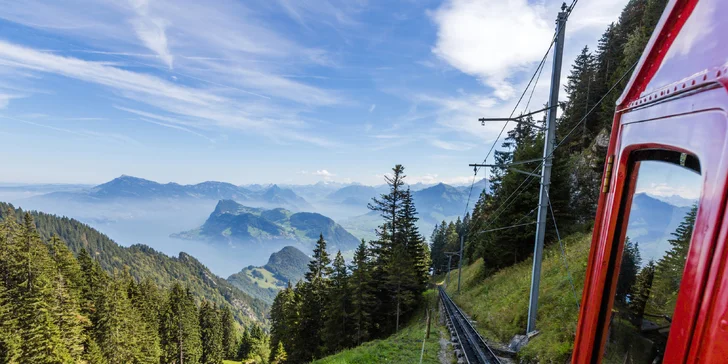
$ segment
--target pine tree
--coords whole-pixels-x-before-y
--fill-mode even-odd
[[[287,355],[282,343],[283,342],[278,342],[278,343],[275,347],[275,348],[271,353],[271,361],[270,359],[271,364],[282,364],[287,362]]]
[[[639,272],[635,280],[635,284],[631,291],[632,291],[632,300],[628,303],[632,318],[632,322],[636,327],[641,327],[646,307],[650,297],[655,273],[655,266],[654,261],[650,260]]]
[[[374,295],[368,249],[363,239],[354,254],[351,270],[352,272],[349,280],[351,292],[351,308],[352,344],[359,345],[370,338],[370,334],[372,315],[376,302],[376,298]]]
[[[436,224],[431,236],[431,263],[437,275],[443,272],[446,263],[445,258],[446,233],[447,223],[443,220],[441,224]]]
[[[190,292],[182,287],[180,283],[174,283],[170,289],[165,303],[162,309],[160,323],[160,335],[162,352],[161,361],[165,363],[176,364],[198,364],[202,353],[197,307]]]
[[[82,248],[79,253],[77,259],[81,268],[82,277],[83,277],[81,289],[81,313],[90,318],[92,323],[96,323],[97,319],[96,310],[96,306],[105,288],[108,278],[98,262],[93,260],[87,250]]]
[[[219,313],[213,304],[204,299],[200,306],[199,315],[200,334],[202,343],[202,351],[201,364],[221,364],[223,359],[222,324]]]
[[[85,349],[83,355],[83,360],[88,364],[106,364],[108,363],[101,349],[97,343],[96,340],[87,335],[85,337],[86,342],[84,344]]]
[[[90,326],[90,320],[80,314],[80,292],[83,281],[80,265],[64,242],[60,240],[57,236],[53,235],[50,241],[49,247],[50,253],[55,264],[54,283],[54,320],[60,331],[63,344],[75,362],[80,360],[84,349],[84,329]]]
[[[245,330],[241,336],[238,345],[237,352],[236,356],[237,360],[246,361],[250,357],[253,350],[254,342],[249,330]]]
[[[635,284],[637,275],[641,265],[641,258],[638,243],[632,243],[628,236],[625,241],[623,251],[618,281],[615,294],[616,300],[625,305],[629,301],[632,291],[631,291]]]
[[[148,277],[137,283],[132,279],[128,279],[128,294],[133,307],[140,315],[142,319],[139,325],[138,339],[142,354],[141,358],[146,359],[145,363],[158,363],[161,353],[159,333],[159,313],[161,306],[162,298],[158,287]]]
[[[64,345],[62,333],[56,323],[55,314],[53,278],[54,265],[47,248],[42,242],[37,232],[31,215],[26,212],[19,240],[20,245],[19,270],[16,274],[19,284],[9,290],[9,297],[17,303],[15,312],[18,318],[16,327],[20,333],[20,362],[37,363],[66,363],[74,361],[72,355]]]
[[[21,255],[19,248],[18,225],[15,220],[14,210],[10,210],[5,216],[2,223],[0,223],[0,362],[5,363],[17,363],[20,355],[20,344],[21,340],[17,325],[17,318],[14,314],[15,308],[18,303],[17,299],[10,295],[10,290],[16,288],[18,276],[15,273],[20,271]]]
[[[97,303],[97,320],[95,328],[97,342],[109,364],[116,364],[140,362],[147,363],[153,362],[155,358],[146,357],[141,344],[140,337],[143,326],[142,318],[139,312],[135,310],[129,298],[127,288],[130,277],[126,271],[122,276],[118,274],[109,281]]]
[[[409,311],[415,302],[415,297],[413,293],[412,284],[417,280],[411,267],[413,263],[404,246],[400,245],[396,245],[392,250],[392,259],[388,260],[386,268],[388,273],[385,285],[386,289],[390,292],[392,300],[394,304],[394,311],[390,313],[394,318],[395,324],[394,331],[398,333],[400,324],[400,318]]]
[[[283,345],[287,353],[295,353],[294,345],[298,341],[296,337],[300,311],[299,306],[299,299],[289,280],[287,287],[279,292],[275,298],[270,311],[271,338],[270,340],[271,348],[274,349],[279,345]],[[271,356],[270,361],[275,360]]]
[[[348,274],[344,259],[340,251],[338,251],[334,260],[331,278],[330,286],[327,292],[328,301],[325,310],[325,321],[323,331],[323,337],[327,353],[335,353],[349,346],[350,345],[349,330],[350,325],[349,321],[350,309],[350,294],[348,282]]]
[[[298,291],[302,300],[300,312],[300,319],[294,345],[295,351],[290,354],[293,361],[307,361],[321,356],[326,351],[322,338],[322,332],[324,321],[324,309],[327,304],[327,292],[330,282],[331,269],[329,256],[326,250],[326,243],[322,234],[314,247],[312,259],[308,266],[309,270],[305,274],[305,283],[301,285]]]
[[[375,323],[372,330],[376,330],[376,335],[384,336],[389,334],[395,330],[398,318],[397,303],[395,296],[402,299],[402,295],[393,295],[390,290],[392,285],[397,286],[396,278],[390,276],[395,273],[389,269],[396,266],[394,248],[401,240],[399,224],[400,213],[403,201],[405,178],[403,165],[395,165],[390,176],[385,176],[385,181],[389,187],[389,193],[381,195],[380,198],[373,198],[368,208],[373,211],[379,212],[384,222],[376,229],[377,239],[370,242],[370,250],[373,258],[372,281],[376,282],[377,312],[373,316]],[[398,258],[405,257],[398,250]]]
[[[431,264],[429,248],[425,239],[420,233],[416,224],[419,219],[412,196],[410,189],[408,187],[403,195],[402,208],[400,212],[400,229],[407,256],[411,261],[410,269],[415,280],[412,285],[414,295],[418,296],[423,293],[429,280],[429,269]],[[464,230],[463,222],[458,219],[460,232]]]
[[[665,254],[656,264],[654,278],[648,310],[655,313],[659,313],[671,315],[674,311],[686,260],[694,227],[697,214],[697,205],[694,205],[686,215],[683,220],[672,234],[674,238],[667,240],[671,247]]]
[[[229,307],[222,305],[219,309],[221,317],[222,333],[222,344],[224,355],[224,359],[233,360],[236,354],[237,339],[235,321],[232,312]]]

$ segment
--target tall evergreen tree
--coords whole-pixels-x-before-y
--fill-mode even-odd
[[[371,273],[371,266],[368,249],[363,239],[354,254],[351,270],[352,272],[349,280],[351,292],[351,314],[352,336],[352,344],[359,345],[370,338],[370,332],[372,324],[372,316],[376,302]]]
[[[223,349],[222,324],[219,313],[213,304],[204,299],[200,306],[199,315],[200,334],[202,345],[202,349],[201,364],[222,364],[224,351]]]
[[[656,264],[654,278],[648,310],[666,314],[674,312],[677,298],[693,231],[697,214],[697,205],[694,205],[686,215],[683,220],[672,234],[674,238],[667,240],[671,248],[665,254]]]
[[[165,363],[176,364],[198,364],[202,353],[199,325],[197,310],[194,300],[189,291],[184,288],[178,283],[174,283],[170,289],[165,303],[162,308],[160,324],[160,335],[162,352],[161,361]]]
[[[16,273],[19,284],[9,290],[9,297],[16,302],[15,313],[18,318],[17,328],[20,333],[20,361],[31,363],[65,363],[74,361],[72,354],[64,345],[62,333],[55,320],[56,308],[54,302],[54,289],[53,285],[54,267],[48,250],[41,240],[37,232],[31,215],[26,212],[19,240],[20,246],[19,269]]]
[[[141,317],[137,334],[142,354],[140,357],[148,363],[158,363],[161,352],[159,334],[159,312],[161,308],[162,301],[162,297],[158,287],[147,277],[138,283],[128,275],[128,295],[131,301],[133,308],[138,312]]]
[[[275,298],[271,307],[270,312],[271,340],[270,338],[271,348],[275,350],[279,344],[284,346],[286,353],[291,353],[295,352],[294,344],[298,341],[296,337],[299,320],[299,300],[296,293],[289,280],[288,286],[279,292]],[[270,361],[275,360],[271,356]]]
[[[420,233],[416,224],[419,219],[409,186],[403,195],[402,208],[400,212],[400,234],[402,237],[407,256],[411,259],[411,266],[409,267],[415,280],[412,285],[413,294],[418,297],[424,290],[429,279],[429,269],[431,264],[429,248],[425,239]],[[460,230],[462,231],[464,227],[463,222],[460,222]]]
[[[327,291],[329,287],[332,270],[330,265],[331,261],[326,250],[326,243],[322,234],[314,247],[312,259],[308,266],[309,270],[305,274],[305,283],[301,285],[299,292],[302,300],[300,312],[300,319],[296,336],[297,340],[294,344],[295,351],[290,354],[293,361],[309,361],[322,355],[325,351],[325,346],[323,341],[322,332],[324,321],[324,310],[327,303]]]
[[[19,299],[10,295],[10,290],[17,286],[19,277],[16,273],[20,271],[21,257],[19,239],[19,227],[15,219],[15,215],[11,209],[5,216],[0,226],[0,362],[7,363],[17,363],[20,356],[20,344],[21,340],[19,330],[17,326],[18,322],[14,311]]]
[[[48,246],[52,258],[55,264],[54,290],[55,302],[54,314],[56,323],[61,331],[64,344],[75,361],[79,361],[84,351],[85,329],[90,328],[91,324],[88,318],[81,315],[80,294],[83,283],[83,278],[80,265],[66,244],[57,235],[52,235]]]
[[[139,312],[135,310],[128,296],[128,282],[130,277],[127,272],[121,275],[117,275],[109,281],[97,304],[97,320],[95,328],[97,342],[109,364],[135,363],[139,362],[148,363],[154,362],[157,358],[148,356],[144,353],[140,338],[141,331],[143,324],[142,318]]]
[[[237,334],[234,317],[228,306],[220,306],[219,310],[221,319],[222,331],[222,344],[224,356],[224,359],[232,360],[235,358],[237,347]]]
[[[323,331],[323,338],[327,353],[334,353],[350,346],[350,327],[349,316],[351,311],[350,292],[348,281],[349,277],[344,259],[340,251],[338,251],[333,262],[331,280],[327,295],[327,304],[325,310],[325,321]]]

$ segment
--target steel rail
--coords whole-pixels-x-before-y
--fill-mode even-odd
[[[445,310],[450,320],[455,335],[459,343],[465,359],[466,363],[491,364],[498,364],[502,363],[488,346],[485,341],[472,324],[465,314],[452,300],[441,287],[440,290],[440,296]]]

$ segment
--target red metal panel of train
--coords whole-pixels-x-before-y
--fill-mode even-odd
[[[573,363],[615,362],[720,363],[728,363],[728,217],[726,213],[728,178],[728,42],[728,0],[686,0],[669,3],[617,105],[596,217],[572,359]],[[678,165],[693,170],[700,181],[697,215],[686,255],[672,314],[652,319],[643,306],[638,319],[627,315],[621,316],[615,298],[624,251],[625,239],[640,166],[647,160]],[[633,341],[620,344],[627,349],[610,359],[605,357],[606,347],[616,340],[618,328],[629,326],[630,319],[637,330],[629,336]],[[637,296],[633,293],[620,301],[623,306],[637,307]],[[660,345],[660,334],[666,341]]]

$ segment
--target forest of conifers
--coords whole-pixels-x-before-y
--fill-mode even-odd
[[[132,277],[128,269],[106,273],[85,248],[81,248],[77,258],[57,235],[45,241],[38,232],[32,214],[26,213],[22,221],[16,221],[14,211],[9,211],[0,225],[0,362],[10,363],[222,363],[223,359],[239,359],[258,355],[267,357],[267,336],[259,326],[251,325],[242,336],[238,334],[238,325],[229,307],[195,297],[188,288],[176,281],[167,289],[162,289],[149,278],[138,280]]]

